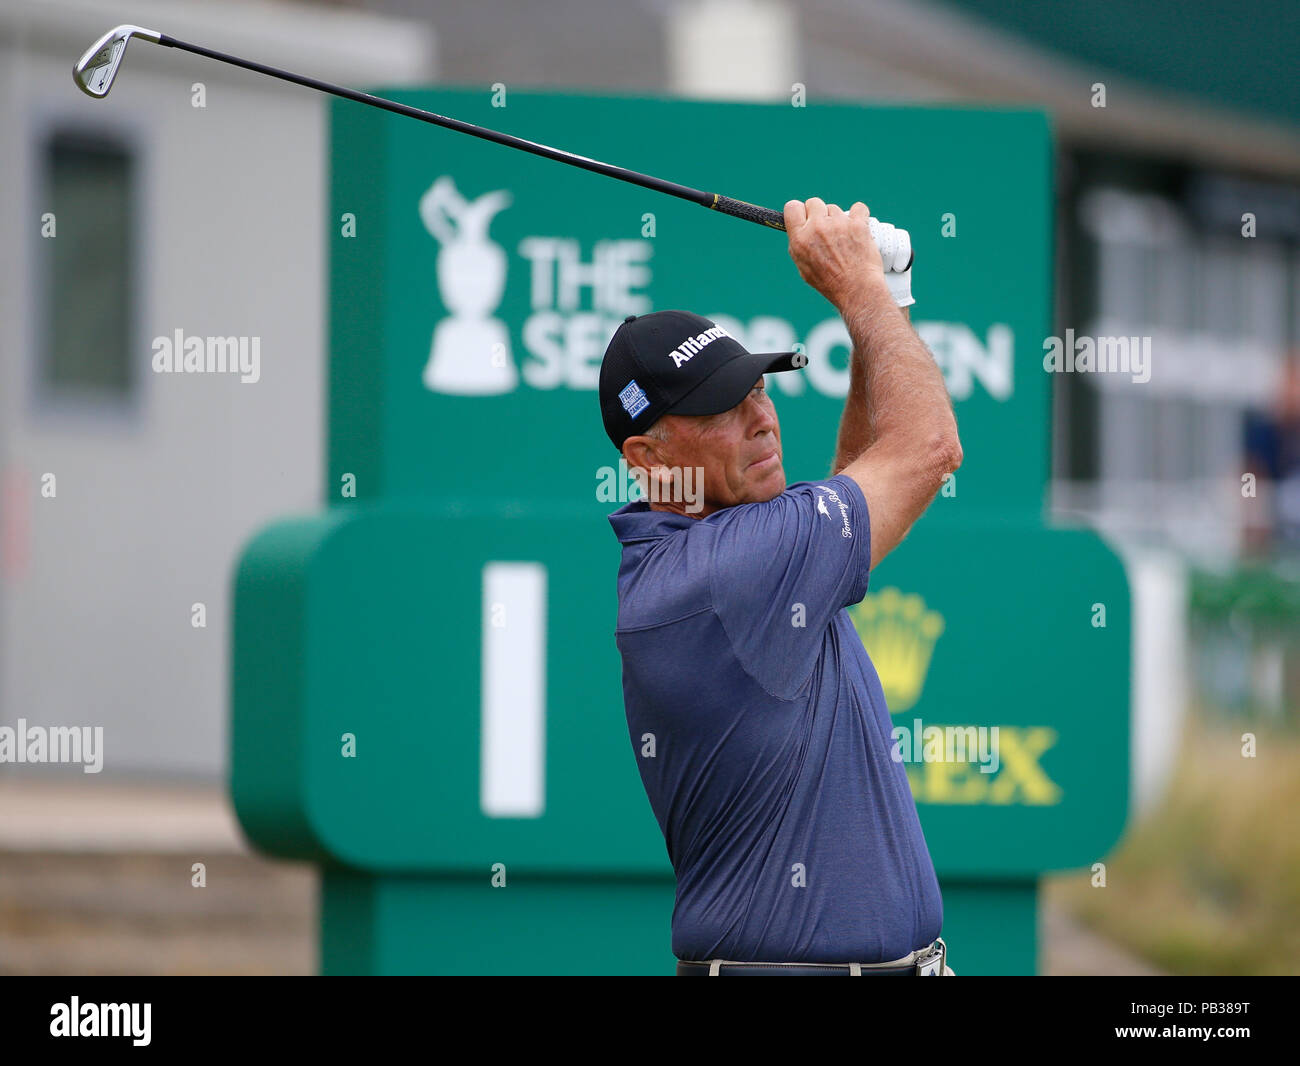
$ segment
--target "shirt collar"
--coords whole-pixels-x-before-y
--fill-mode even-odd
[[[657,539],[677,530],[688,528],[698,520],[685,515],[664,511],[652,511],[646,501],[638,501],[627,504],[609,515],[608,518],[619,541],[625,545],[633,542]]]

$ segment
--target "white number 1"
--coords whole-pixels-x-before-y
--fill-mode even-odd
[[[484,566],[482,592],[481,762],[480,806],[488,817],[535,818],[543,813],[545,801],[546,571],[540,563],[494,562]]]

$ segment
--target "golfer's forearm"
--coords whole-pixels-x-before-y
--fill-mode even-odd
[[[870,447],[876,437],[868,385],[868,337],[867,322],[876,316],[887,314],[891,308],[896,309],[881,278],[879,285],[869,285],[860,296],[850,297],[839,303],[841,314],[850,333],[851,344],[849,389],[839,425],[832,474],[838,473]]]
[[[850,358],[850,377],[849,390],[840,420],[831,474],[837,474],[869,447],[874,438],[869,400],[866,386],[865,351],[854,346]]]
[[[882,279],[878,285],[869,286],[858,296],[844,302],[841,309],[852,343],[849,393],[841,421],[834,467],[837,472],[877,442],[889,441],[903,448],[928,449],[940,441],[957,442],[957,428],[949,395],[935,360],[910,325],[909,316],[894,304]]]
[[[864,350],[855,346],[851,354],[849,390],[840,422],[831,474],[835,475],[869,448],[875,437],[866,382],[866,354]],[[910,323],[909,308],[901,308],[904,318]]]

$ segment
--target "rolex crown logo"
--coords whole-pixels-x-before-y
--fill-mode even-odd
[[[911,709],[920,697],[935,645],[944,628],[943,617],[936,611],[927,609],[921,596],[914,594],[905,595],[899,589],[891,587],[864,598],[859,604],[849,608],[850,617],[877,671],[891,714]]]

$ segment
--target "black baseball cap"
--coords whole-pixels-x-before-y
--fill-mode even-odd
[[[743,401],[762,374],[798,369],[804,360],[794,352],[751,354],[726,330],[703,316],[680,310],[664,310],[640,316],[629,315],[615,332],[604,354],[599,377],[599,395],[605,431],[619,451],[627,438],[643,432],[664,414],[703,415],[725,412]]]

